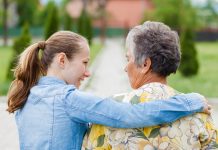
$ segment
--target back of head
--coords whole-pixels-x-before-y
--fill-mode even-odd
[[[137,26],[130,30],[129,34],[127,36],[126,43],[126,47],[130,49],[133,53],[135,57],[135,61],[136,65],[140,66],[141,65],[145,62],[146,58],[150,58],[151,60],[151,71],[161,76],[165,77],[171,74],[171,73],[175,73],[179,66],[180,60],[181,59],[180,52],[180,46],[178,34],[174,31],[172,30],[166,25],[160,22],[156,22],[146,21],[144,24]]]
[[[68,31],[59,31],[50,36],[46,41],[42,41],[29,46],[20,55],[18,63],[14,71],[15,80],[12,83],[8,92],[8,107],[7,111],[12,112],[22,107],[25,103],[29,94],[30,90],[38,81],[39,77],[46,74],[47,70],[52,62],[55,55],[62,52],[66,54],[66,56],[70,61],[74,56],[77,52],[78,54],[82,48],[82,44],[83,42],[87,43],[87,40],[83,37],[75,33]]]

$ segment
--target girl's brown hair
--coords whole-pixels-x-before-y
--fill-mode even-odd
[[[29,94],[30,90],[38,81],[39,77],[46,74],[48,68],[52,62],[55,55],[56,54],[61,52],[65,53],[67,57],[69,60],[73,59],[74,55],[80,51],[83,48],[81,43],[86,42],[87,44],[87,40],[83,37],[75,33],[68,31],[60,31],[55,33],[46,41],[39,42],[32,45],[25,49],[21,54],[17,65],[14,70],[14,72],[15,80],[13,81],[12,82],[8,92],[8,107],[7,111],[11,113],[12,113],[18,109],[23,107],[26,101]],[[41,48],[42,52],[40,53],[39,54]]]

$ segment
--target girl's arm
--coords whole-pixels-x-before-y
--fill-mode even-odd
[[[74,120],[79,122],[88,123],[88,122],[96,124],[100,124],[112,127],[121,128],[134,128],[150,126],[166,123],[172,122],[180,118],[185,116],[190,115],[196,112],[202,112],[204,105],[203,98],[200,94],[194,93],[177,95],[166,100],[158,100],[144,103],[134,104],[134,105],[127,103],[120,103],[108,98],[104,99],[80,91],[75,89],[71,89],[67,95],[65,99],[66,109],[70,117]]]

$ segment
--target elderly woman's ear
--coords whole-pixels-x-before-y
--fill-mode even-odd
[[[152,59],[148,58],[144,61],[144,64],[142,66],[142,73],[144,74],[148,73],[151,69],[151,60]]]

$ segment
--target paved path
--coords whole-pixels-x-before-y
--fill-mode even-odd
[[[18,134],[16,128],[14,117],[14,115],[13,114],[9,115],[8,112],[4,111],[6,110],[6,104],[4,103],[0,103],[0,150],[17,150],[19,149]]]
[[[91,69],[92,74],[91,83],[86,87],[85,91],[91,92],[97,95],[102,97],[106,97],[116,93],[120,93],[128,91],[130,88],[127,75],[124,70],[126,59],[124,54],[125,52],[123,46],[123,41],[120,40],[122,39],[111,39],[106,41],[105,46],[102,52],[98,56],[94,64],[92,65],[94,66],[92,70]]]
[[[86,86],[84,85],[86,91],[94,93],[99,96],[103,96],[104,97],[109,96],[115,93],[127,92],[130,88],[128,82],[128,78],[124,72],[125,62],[124,51],[122,46],[123,42],[119,39],[114,39],[112,40],[107,40],[105,47],[101,53],[96,59],[96,60],[91,68],[92,73],[92,77],[90,82],[86,82]],[[6,97],[0,97],[0,150],[18,150],[18,136],[16,128],[13,114],[10,115],[5,111],[6,107]],[[218,118],[214,117],[218,115],[218,100],[216,101],[212,100],[211,102],[215,111],[213,112],[214,118],[216,123],[218,123]]]

